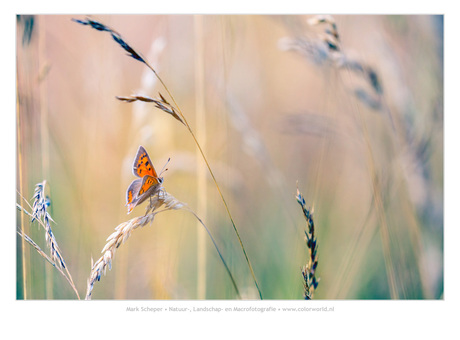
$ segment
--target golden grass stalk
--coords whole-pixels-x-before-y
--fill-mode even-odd
[[[119,33],[101,23],[86,17],[86,20],[71,19],[75,22],[83,25],[87,25],[97,30],[108,32],[117,43],[127,52],[130,57],[143,63],[153,72],[168,94],[174,105],[169,104],[166,100],[167,105],[162,105],[163,101],[160,101],[155,102],[157,107],[171,115],[175,118],[183,123],[187,128],[199,150],[200,153],[208,169],[225,207],[227,213],[230,219],[233,228],[242,249],[244,256],[249,268],[255,285],[258,291],[260,297],[262,300],[262,294],[257,281],[251,264],[236,226],[226,201],[222,193],[214,174],[200,145],[193,131],[172,94],[162,79],[155,70],[143,56],[126,43]],[[131,97],[119,97],[126,101],[131,101],[126,99]],[[176,114],[176,117],[172,112],[173,110]],[[138,95],[136,100],[140,100]],[[164,98],[160,95],[163,100]],[[145,96],[140,96],[145,98]]]
[[[86,300],[90,300],[95,282],[100,280],[103,273],[105,275],[107,267],[111,269],[113,259],[116,251],[130,236],[135,229],[140,228],[152,223],[157,214],[166,211],[183,209],[193,214],[206,230],[222,261],[235,289],[237,296],[240,297],[238,288],[232,275],[216,243],[209,230],[198,216],[183,203],[179,201],[167,192],[160,185],[150,197],[149,204],[146,209],[146,213],[144,216],[136,217],[120,224],[116,227],[114,232],[107,238],[106,243],[101,252],[103,254],[92,266],[90,275],[87,284]]]
[[[195,37],[194,41],[195,55],[194,59],[195,63],[195,120],[197,128],[197,138],[201,141],[202,145],[206,146],[207,140],[207,132],[205,109],[205,98],[204,87],[205,81],[204,70],[204,47],[203,24],[203,16],[194,16],[194,33]],[[199,222],[197,222],[197,299],[206,299],[206,253],[207,248],[205,246],[206,236]],[[197,164],[197,210],[201,216],[206,217],[207,211],[207,192],[206,169],[204,163],[197,161],[201,156],[198,150],[196,150]]]
[[[17,126],[17,147],[18,169],[18,180],[19,190],[22,190],[23,186],[23,149],[21,141],[21,133],[22,135],[19,108],[19,96],[17,96],[16,106],[17,118],[16,116]],[[22,238],[21,245],[22,274],[23,295],[24,299],[27,299],[27,290],[26,286],[27,278],[27,273],[25,265],[26,262],[25,257],[25,245],[24,238]],[[21,233],[24,233],[24,217],[21,213]],[[17,93],[19,93],[18,90],[17,88]],[[18,87],[18,80],[17,85]]]
[[[319,282],[315,275],[318,263],[318,259],[317,250],[318,250],[317,241],[315,235],[315,230],[313,216],[313,210],[308,208],[307,208],[305,200],[303,196],[297,188],[297,193],[296,198],[302,209],[305,219],[307,223],[307,227],[304,232],[305,234],[305,240],[309,255],[307,264],[302,267],[302,273],[304,289],[304,298],[307,300],[311,300]]]
[[[80,299],[79,295],[74,283],[71,275],[66,265],[60,249],[51,228],[50,220],[54,222],[47,210],[48,203],[44,197],[44,189],[46,181],[37,184],[35,189],[33,208],[21,194],[21,198],[25,201],[32,211],[30,212],[19,204],[16,205],[18,209],[31,217],[31,222],[37,221],[42,226],[45,231],[45,241],[50,250],[51,257],[48,257],[34,241],[29,236],[25,234],[23,230],[17,230],[17,232],[21,237],[35,248],[39,254],[54,266],[67,280],[76,294],[78,299]]]

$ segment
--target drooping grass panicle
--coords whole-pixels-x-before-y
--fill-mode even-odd
[[[381,109],[380,97],[383,93],[383,87],[377,72],[374,68],[358,60],[351,58],[345,53],[342,50],[336,23],[333,17],[329,15],[323,16],[316,16],[308,20],[309,25],[325,24],[329,25],[324,32],[323,41],[327,44],[329,51],[333,54],[333,58],[337,67],[346,69],[352,71],[361,75],[370,86],[378,97],[376,98],[369,94],[363,89],[356,89],[355,92],[356,96],[362,101],[369,106],[377,110]]]
[[[124,49],[128,52],[131,57],[142,62],[153,72],[164,88],[173,102],[174,106],[168,103],[160,93],[161,100],[156,102],[156,107],[172,115],[176,119],[182,122],[186,126],[194,141],[207,167],[224,205],[240,245],[255,285],[258,291],[260,299],[262,299],[262,293],[259,287],[255,274],[248,256],[229,208],[218,183],[206,157],[194,133],[185,116],[180,108],[171,92],[153,66],[151,66],[147,60],[141,57],[139,53],[137,52],[124,41],[119,34],[110,28],[94,20],[88,18],[85,20],[71,19],[74,21],[83,25],[88,25],[97,30],[102,31],[106,31],[110,33],[115,41]],[[120,97],[127,102],[133,101],[130,99],[126,100],[128,97]],[[146,96],[140,96],[144,98],[149,98]],[[175,115],[175,114],[181,118],[179,119]]]
[[[290,51],[294,51],[301,54],[316,64],[324,64],[331,65],[337,68],[353,72],[364,80],[372,91],[360,87],[353,89],[354,94],[359,100],[372,109],[378,111],[382,111],[383,107],[383,86],[380,77],[374,67],[368,65],[362,61],[351,57],[343,50],[335,19],[330,15],[317,15],[308,19],[307,22],[310,26],[326,25],[324,32],[320,35],[319,39],[315,39],[304,36],[290,38],[286,37],[281,39],[279,44],[281,49]],[[388,112],[391,124],[393,124],[391,115]]]
[[[144,63],[146,62],[143,57],[124,41],[120,34],[108,27],[103,24],[89,18],[86,18],[86,20],[72,19],[73,21],[83,25],[88,25],[97,30],[109,32],[114,40],[126,51],[127,51],[129,56]]]
[[[309,25],[327,24],[329,27],[325,30],[325,34],[323,38],[326,43],[331,50],[335,51],[339,51],[340,49],[339,43],[340,41],[336,23],[334,18],[330,15],[317,15],[307,20]]]
[[[213,237],[209,230],[198,216],[183,203],[164,190],[163,186],[159,186],[151,196],[146,211],[145,215],[131,219],[118,225],[113,233],[106,239],[106,243],[101,252],[103,254],[96,262],[91,264],[91,272],[87,284],[86,300],[90,300],[95,282],[100,280],[103,273],[105,275],[107,268],[111,269],[114,256],[116,251],[130,236],[135,229],[140,228],[152,223],[156,215],[162,212],[170,210],[176,210],[183,209],[193,214],[203,226],[206,230],[212,241],[223,263],[235,289],[237,295],[239,298],[239,291],[234,279]]]
[[[297,188],[297,193],[296,198],[302,209],[307,225],[307,227],[304,232],[306,245],[308,249],[308,255],[309,255],[307,264],[303,266],[301,271],[302,273],[304,289],[304,298],[307,300],[311,300],[320,280],[316,278],[316,270],[318,263],[318,256],[317,251],[318,249],[317,240],[315,236],[315,227],[313,217],[313,209],[307,208],[305,200],[303,196]]]
[[[337,67],[347,69],[361,75],[374,91],[377,96],[383,94],[383,87],[377,72],[374,68],[358,60],[349,57],[342,49],[337,26],[334,18],[330,15],[319,15],[309,19],[308,22],[312,26],[320,24],[326,24],[327,26],[322,37],[323,42],[326,44],[331,54],[331,58],[334,60]],[[358,89],[355,92],[358,98],[365,102],[365,96],[363,95],[364,89]],[[381,107],[375,104],[371,105],[374,109],[378,109]],[[357,94],[358,90],[361,96]],[[369,94],[368,96],[372,98]]]
[[[117,100],[123,101],[129,103],[136,101],[148,102],[149,103],[154,103],[156,107],[169,114],[173,117],[180,122],[185,125],[184,121],[182,119],[178,114],[177,110],[159,93],[160,99],[154,99],[150,97],[143,95],[133,95],[125,97],[121,96],[116,96]]]

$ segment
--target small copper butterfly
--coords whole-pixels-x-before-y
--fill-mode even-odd
[[[126,195],[126,205],[128,208],[128,214],[138,205],[145,201],[149,197],[155,194],[160,189],[163,182],[163,178],[158,176],[152,163],[144,147],[140,145],[137,154],[134,160],[133,169],[133,174],[139,178],[134,180],[128,188]]]

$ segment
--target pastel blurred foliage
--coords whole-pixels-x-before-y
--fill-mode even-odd
[[[207,15],[98,15],[93,18],[116,30],[149,61],[167,85],[196,134],[205,131],[202,146],[231,211],[265,299],[303,299],[302,267],[309,261],[304,239],[305,221],[295,197],[297,185],[314,212],[319,264],[315,274],[321,278],[314,299],[438,299],[443,297],[443,16],[335,16],[342,55],[373,68],[382,88],[379,94],[364,75],[330,61],[330,50],[323,40],[327,24],[308,25],[311,15]],[[236,280],[243,298],[258,299],[258,294],[220,196],[207,171],[203,185],[198,185],[198,167],[204,162],[185,126],[147,102],[124,103],[115,97],[138,94],[155,98],[166,93],[152,72],[141,63],[129,57],[107,34],[74,23],[68,15],[42,15],[17,18],[18,160],[18,191],[31,200],[36,184],[46,179],[51,201],[49,212],[54,220],[53,231],[79,293],[83,296],[92,265],[117,225],[145,212],[142,205],[126,216],[125,193],[133,178],[131,166],[139,144],[147,149],[157,170],[172,158],[164,175],[164,188],[196,212],[212,232]],[[198,234],[202,231],[191,215],[179,210],[159,214],[151,225],[138,229],[117,251],[111,269],[94,287],[93,299],[198,299],[199,286],[205,287],[205,299],[235,299],[234,289],[211,242],[205,237],[206,261],[199,272]],[[24,299],[23,269],[25,265],[27,299],[75,299],[74,292],[59,273],[17,237],[17,299]],[[17,224],[45,251],[44,232],[18,212]],[[285,47],[296,39],[310,43],[315,53]],[[197,101],[204,103],[205,127],[197,121]],[[198,207],[199,197],[206,197],[206,211]],[[205,81],[202,93],[197,90],[197,76]],[[202,57],[203,69],[197,68],[197,55]]]

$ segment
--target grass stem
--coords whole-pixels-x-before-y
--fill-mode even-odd
[[[200,153],[209,171],[215,185],[222,200],[233,227],[233,228],[243,252],[246,261],[250,270],[253,280],[258,292],[260,299],[262,299],[262,294],[260,289],[252,266],[246,251],[233,218],[231,214],[227,203],[224,197],[213,172],[198,140],[181,109],[171,92],[163,80],[156,71],[143,56],[135,50],[123,40],[120,34],[108,27],[97,21],[88,18],[85,20],[71,19],[74,21],[83,25],[88,25],[97,30],[102,31],[109,32],[114,40],[127,52],[129,56],[145,64],[154,74],[170,97],[182,120],[182,121],[187,128],[199,150]]]

